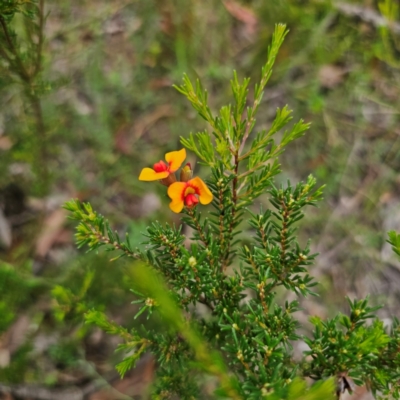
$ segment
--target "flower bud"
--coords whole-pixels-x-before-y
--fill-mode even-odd
[[[154,171],[158,173],[161,172],[166,171],[168,170],[168,166],[161,160],[159,162],[154,164],[153,167]]]
[[[191,169],[191,165],[192,164],[188,163],[181,169],[180,177],[180,181],[183,182],[187,182],[191,179],[193,174],[193,170]]]

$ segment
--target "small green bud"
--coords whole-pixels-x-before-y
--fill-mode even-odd
[[[264,346],[263,348],[265,352],[267,357],[269,357],[272,355],[272,351],[271,348],[270,350],[268,346]]]
[[[197,262],[196,258],[192,256],[188,259],[188,262],[190,266],[191,268],[192,266],[192,268],[196,266]]]
[[[145,305],[148,307],[154,307],[156,305],[156,301],[155,300],[151,298],[147,298],[145,301]]]

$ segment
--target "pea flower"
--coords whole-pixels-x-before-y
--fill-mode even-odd
[[[168,188],[168,195],[171,199],[169,206],[172,211],[176,213],[180,213],[184,207],[192,208],[196,206],[199,202],[204,205],[209,204],[212,200],[213,196],[206,184],[198,176],[186,182],[176,182],[171,184]]]
[[[161,183],[168,186],[174,182],[176,182],[175,172],[179,169],[186,157],[186,151],[184,148],[180,150],[166,153],[165,158],[168,164],[161,160],[153,165],[153,169],[151,168],[143,168],[139,176],[139,180],[144,181],[153,181],[160,180]]]

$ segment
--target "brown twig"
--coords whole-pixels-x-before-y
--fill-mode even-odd
[[[205,296],[206,295],[201,295],[200,297],[199,295],[198,301],[202,304],[206,305],[213,313],[215,309],[214,305],[209,302]]]
[[[141,259],[140,255],[130,251],[129,250],[124,248],[116,242],[112,242],[110,239],[105,236],[102,235],[101,232],[96,229],[92,226],[91,225],[91,230],[93,234],[97,237],[99,241],[105,244],[110,245],[115,249],[124,252],[126,256],[137,259]]]
[[[44,38],[43,32],[44,26],[44,0],[40,0],[39,3],[39,26],[38,39],[36,59],[36,63],[34,73],[33,75],[36,76],[40,71],[42,67],[42,53]]]

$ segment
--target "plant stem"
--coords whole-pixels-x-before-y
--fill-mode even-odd
[[[42,65],[42,52],[44,37],[43,33],[44,25],[44,0],[40,0],[39,3],[39,22],[38,33],[39,37],[38,38],[36,63],[34,73],[33,75],[35,76],[40,72]]]
[[[199,302],[205,305],[213,312],[214,312],[215,308],[213,304],[210,303],[207,299],[205,295],[201,295],[198,299]]]
[[[237,203],[238,199],[237,193],[238,179],[239,157],[239,150],[236,150],[234,156],[234,174],[235,176],[232,182],[232,200],[231,219],[228,230],[227,239],[227,245],[223,255],[222,268],[223,272],[229,264],[229,258],[230,248],[232,240],[232,234],[235,221]]]
[[[36,123],[36,130],[38,138],[38,145],[39,161],[37,165],[38,172],[42,183],[43,192],[47,192],[49,184],[49,177],[50,177],[47,163],[48,157],[48,152],[46,140],[47,140],[47,132],[44,121],[42,109],[42,105],[40,100],[36,94],[28,93],[27,92],[27,96],[30,100],[32,108]]]
[[[37,137],[35,143],[37,149],[36,160],[36,166],[41,184],[41,192],[46,193],[49,188],[49,179],[50,175],[47,163],[48,159],[47,132],[44,120],[42,106],[40,99],[34,88],[35,84],[35,80],[42,67],[43,32],[44,26],[44,0],[40,0],[38,10],[38,17],[39,21],[38,28],[38,43],[36,47],[35,64],[33,71],[29,72],[24,63],[12,39],[9,29],[5,20],[0,15],[0,24],[3,31],[8,50],[13,58],[10,57],[6,49],[1,49],[0,54],[10,65],[10,67],[15,66],[15,72],[21,80],[24,86],[24,92],[26,97],[29,101],[35,122]],[[32,38],[29,39],[33,42]]]
[[[286,204],[284,200],[282,198],[281,204],[284,211],[282,216],[283,222],[282,220],[281,241],[281,257],[282,265],[284,265],[286,256],[286,250],[287,232],[287,228],[288,220],[290,213]]]
[[[9,50],[14,57],[15,60],[19,69],[17,72],[20,77],[26,84],[30,85],[31,83],[31,77],[27,71],[11,38],[7,25],[5,21],[1,16],[0,19],[0,23],[2,27],[9,49]]]
[[[188,214],[192,219],[196,227],[196,229],[199,235],[200,240],[202,241],[206,250],[209,250],[209,243],[207,239],[206,235],[199,221],[196,216],[194,209],[188,208],[187,207],[187,212]],[[210,263],[210,266],[214,267],[214,261],[210,254],[207,257]]]
[[[187,212],[192,219],[195,225],[200,238],[206,248],[208,248],[208,241],[202,228],[195,214],[195,212],[193,208],[187,208]]]
[[[219,220],[219,239],[221,248],[223,248],[225,242],[224,233],[224,220],[223,207],[224,209],[223,200],[223,191],[221,187],[219,189],[219,213],[220,211]]]

